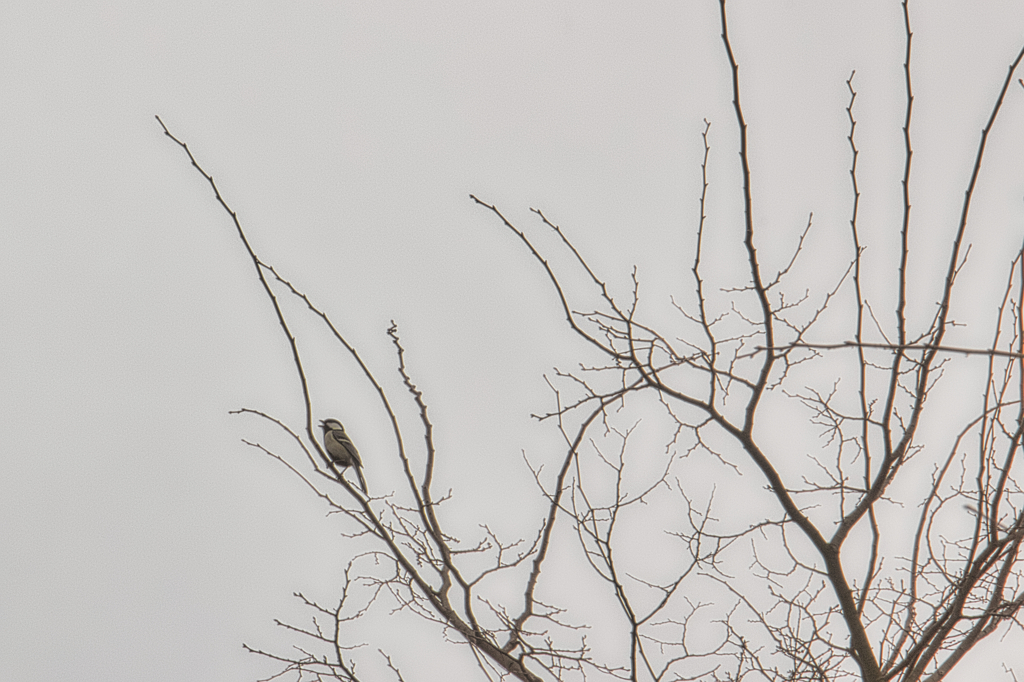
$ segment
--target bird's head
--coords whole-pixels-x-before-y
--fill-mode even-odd
[[[325,433],[329,431],[336,430],[344,431],[344,427],[338,420],[334,419],[329,419],[320,421],[320,426],[324,431]]]

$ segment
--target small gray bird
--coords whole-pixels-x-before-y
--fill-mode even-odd
[[[962,506],[975,516],[979,516],[978,508],[973,504],[965,504]],[[997,524],[999,530],[1005,533],[1010,533],[1013,527],[1001,522]],[[987,516],[984,519],[987,525],[989,520]]]
[[[350,466],[354,467],[362,490],[366,494],[367,488],[361,469],[362,465],[358,451],[345,431],[343,425],[337,419],[328,419],[320,422],[320,426],[324,432],[324,446],[327,453],[333,462],[343,469]]]

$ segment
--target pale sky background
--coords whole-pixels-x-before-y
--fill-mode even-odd
[[[395,387],[393,354],[384,332],[391,318],[399,322],[410,368],[430,403],[440,443],[453,454],[440,472],[464,499],[515,513],[537,502],[520,455],[550,448],[552,435],[528,419],[551,404],[542,374],[579,358],[542,273],[491,215],[468,200],[470,193],[497,204],[519,225],[536,230],[533,206],[560,224],[620,293],[635,263],[654,306],[686,287],[697,210],[703,118],[711,120],[713,213],[727,223],[739,181],[728,75],[714,0],[491,2],[57,2],[6,0],[0,16],[0,419],[0,680],[252,680],[275,670],[240,646],[284,647],[295,641],[274,627],[273,618],[304,620],[290,593],[302,591],[329,601],[340,563],[338,525],[281,465],[243,446],[241,437],[280,443],[263,423],[227,411],[252,406],[300,426],[303,406],[287,347],[226,215],[153,118],[157,113],[215,177],[261,255],[323,306],[378,373]],[[897,0],[863,2],[733,0],[731,33],[744,84],[764,253],[801,231],[810,210],[825,229],[846,230],[850,207],[845,82],[855,68],[865,225],[900,206],[903,23]],[[913,2],[915,103],[915,225],[948,235],[956,220],[981,127],[1024,33],[1020,2]],[[389,442],[381,410],[322,331],[292,305],[322,417],[342,416],[367,459]],[[993,139],[978,215],[991,217],[994,249],[1017,249],[1024,231],[1024,89],[1014,84]],[[983,651],[984,679],[1002,679],[998,660],[1024,665],[1019,646],[996,643]],[[444,679],[445,672],[406,668],[407,679]],[[369,463],[367,474],[379,486],[390,474]]]

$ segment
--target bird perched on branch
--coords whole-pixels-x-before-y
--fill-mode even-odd
[[[366,494],[367,488],[361,469],[362,465],[358,451],[345,431],[341,422],[335,419],[328,419],[320,422],[320,426],[324,432],[324,446],[327,453],[333,462],[343,469],[352,466],[355,470],[362,490]]]

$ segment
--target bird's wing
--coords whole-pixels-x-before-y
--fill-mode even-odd
[[[357,449],[345,433],[336,430],[331,432],[331,436],[336,442],[344,447],[351,457],[355,466],[361,467],[361,460]]]

